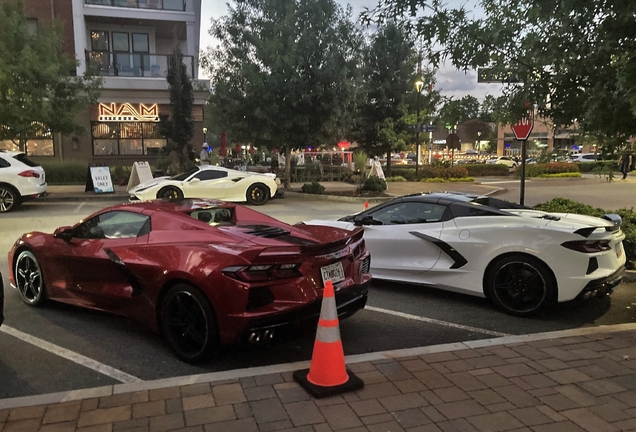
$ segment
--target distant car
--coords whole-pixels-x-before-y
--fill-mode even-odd
[[[491,158],[486,161],[486,164],[502,164],[507,166],[510,168],[516,168],[518,164],[512,157],[506,156],[498,156],[500,157]]]
[[[0,150],[0,213],[11,211],[20,205],[24,200],[40,196],[46,193],[47,187],[44,169],[38,164],[27,158],[26,153]]]
[[[461,193],[411,194],[394,199],[357,214],[343,217],[337,221],[313,220],[304,223],[351,229],[364,228],[364,238],[371,257],[371,272],[374,278],[429,286],[488,298],[503,311],[515,316],[530,316],[550,303],[563,302],[576,299],[602,298],[621,282],[626,260],[622,242],[625,238],[618,215],[606,215],[601,218],[569,213],[548,213],[490,197]]]
[[[600,154],[592,153],[581,153],[579,154],[574,154],[570,155],[566,161],[566,162],[571,163],[579,162],[583,163],[590,162],[594,162],[602,159]]]
[[[292,226],[247,207],[221,201],[198,199],[182,199],[121,204],[101,210],[71,227],[60,227],[52,234],[33,232],[21,236],[8,254],[9,280],[18,290],[23,302],[30,306],[42,305],[47,299],[130,317],[160,331],[177,356],[187,362],[197,363],[213,357],[222,346],[235,343],[260,344],[270,342],[304,324],[315,326],[318,320],[325,281],[332,281],[336,291],[337,313],[342,319],[365,307],[370,281],[370,256],[365,247],[362,229],[350,230],[302,225]]]
[[[527,158],[526,160],[526,164],[536,164],[538,162],[536,158]]]
[[[202,198],[216,199],[233,202],[246,202],[252,205],[263,205],[276,194],[278,187],[275,174],[269,173],[256,173],[236,170],[218,166],[199,166],[171,177],[159,177],[142,183],[130,189],[129,191],[131,201],[147,201],[157,199]]]

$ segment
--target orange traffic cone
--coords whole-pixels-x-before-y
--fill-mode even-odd
[[[369,202],[367,201],[366,200],[364,204],[364,208],[366,211],[369,207]]]
[[[302,370],[294,372],[293,377],[308,393],[317,398],[325,397],[359,389],[364,386],[364,382],[350,371],[346,369],[343,349],[340,335],[337,309],[333,284],[329,279],[325,284],[320,314],[312,358],[309,370]]]

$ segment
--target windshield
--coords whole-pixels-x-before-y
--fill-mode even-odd
[[[174,175],[175,176],[170,177],[170,180],[183,181],[185,180],[193,174],[199,171],[199,167],[195,167],[185,172]]]

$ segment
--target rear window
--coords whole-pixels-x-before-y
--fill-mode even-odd
[[[31,167],[36,167],[40,166],[39,164],[29,159],[24,153],[17,154],[19,155],[14,156],[15,159]]]

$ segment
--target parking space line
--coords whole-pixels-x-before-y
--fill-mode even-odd
[[[8,326],[4,325],[0,327],[0,331],[58,356],[66,359],[123,383],[135,383],[142,382],[143,380],[119,370],[59,346],[33,336]]]
[[[368,305],[363,309],[391,315],[403,318],[449,327],[474,332],[476,332],[499,337],[510,336],[510,334],[469,326],[428,318],[390,310],[369,306]]]
[[[85,201],[81,203],[76,207],[76,210],[75,208],[74,213],[78,213],[86,203],[86,201]]]

